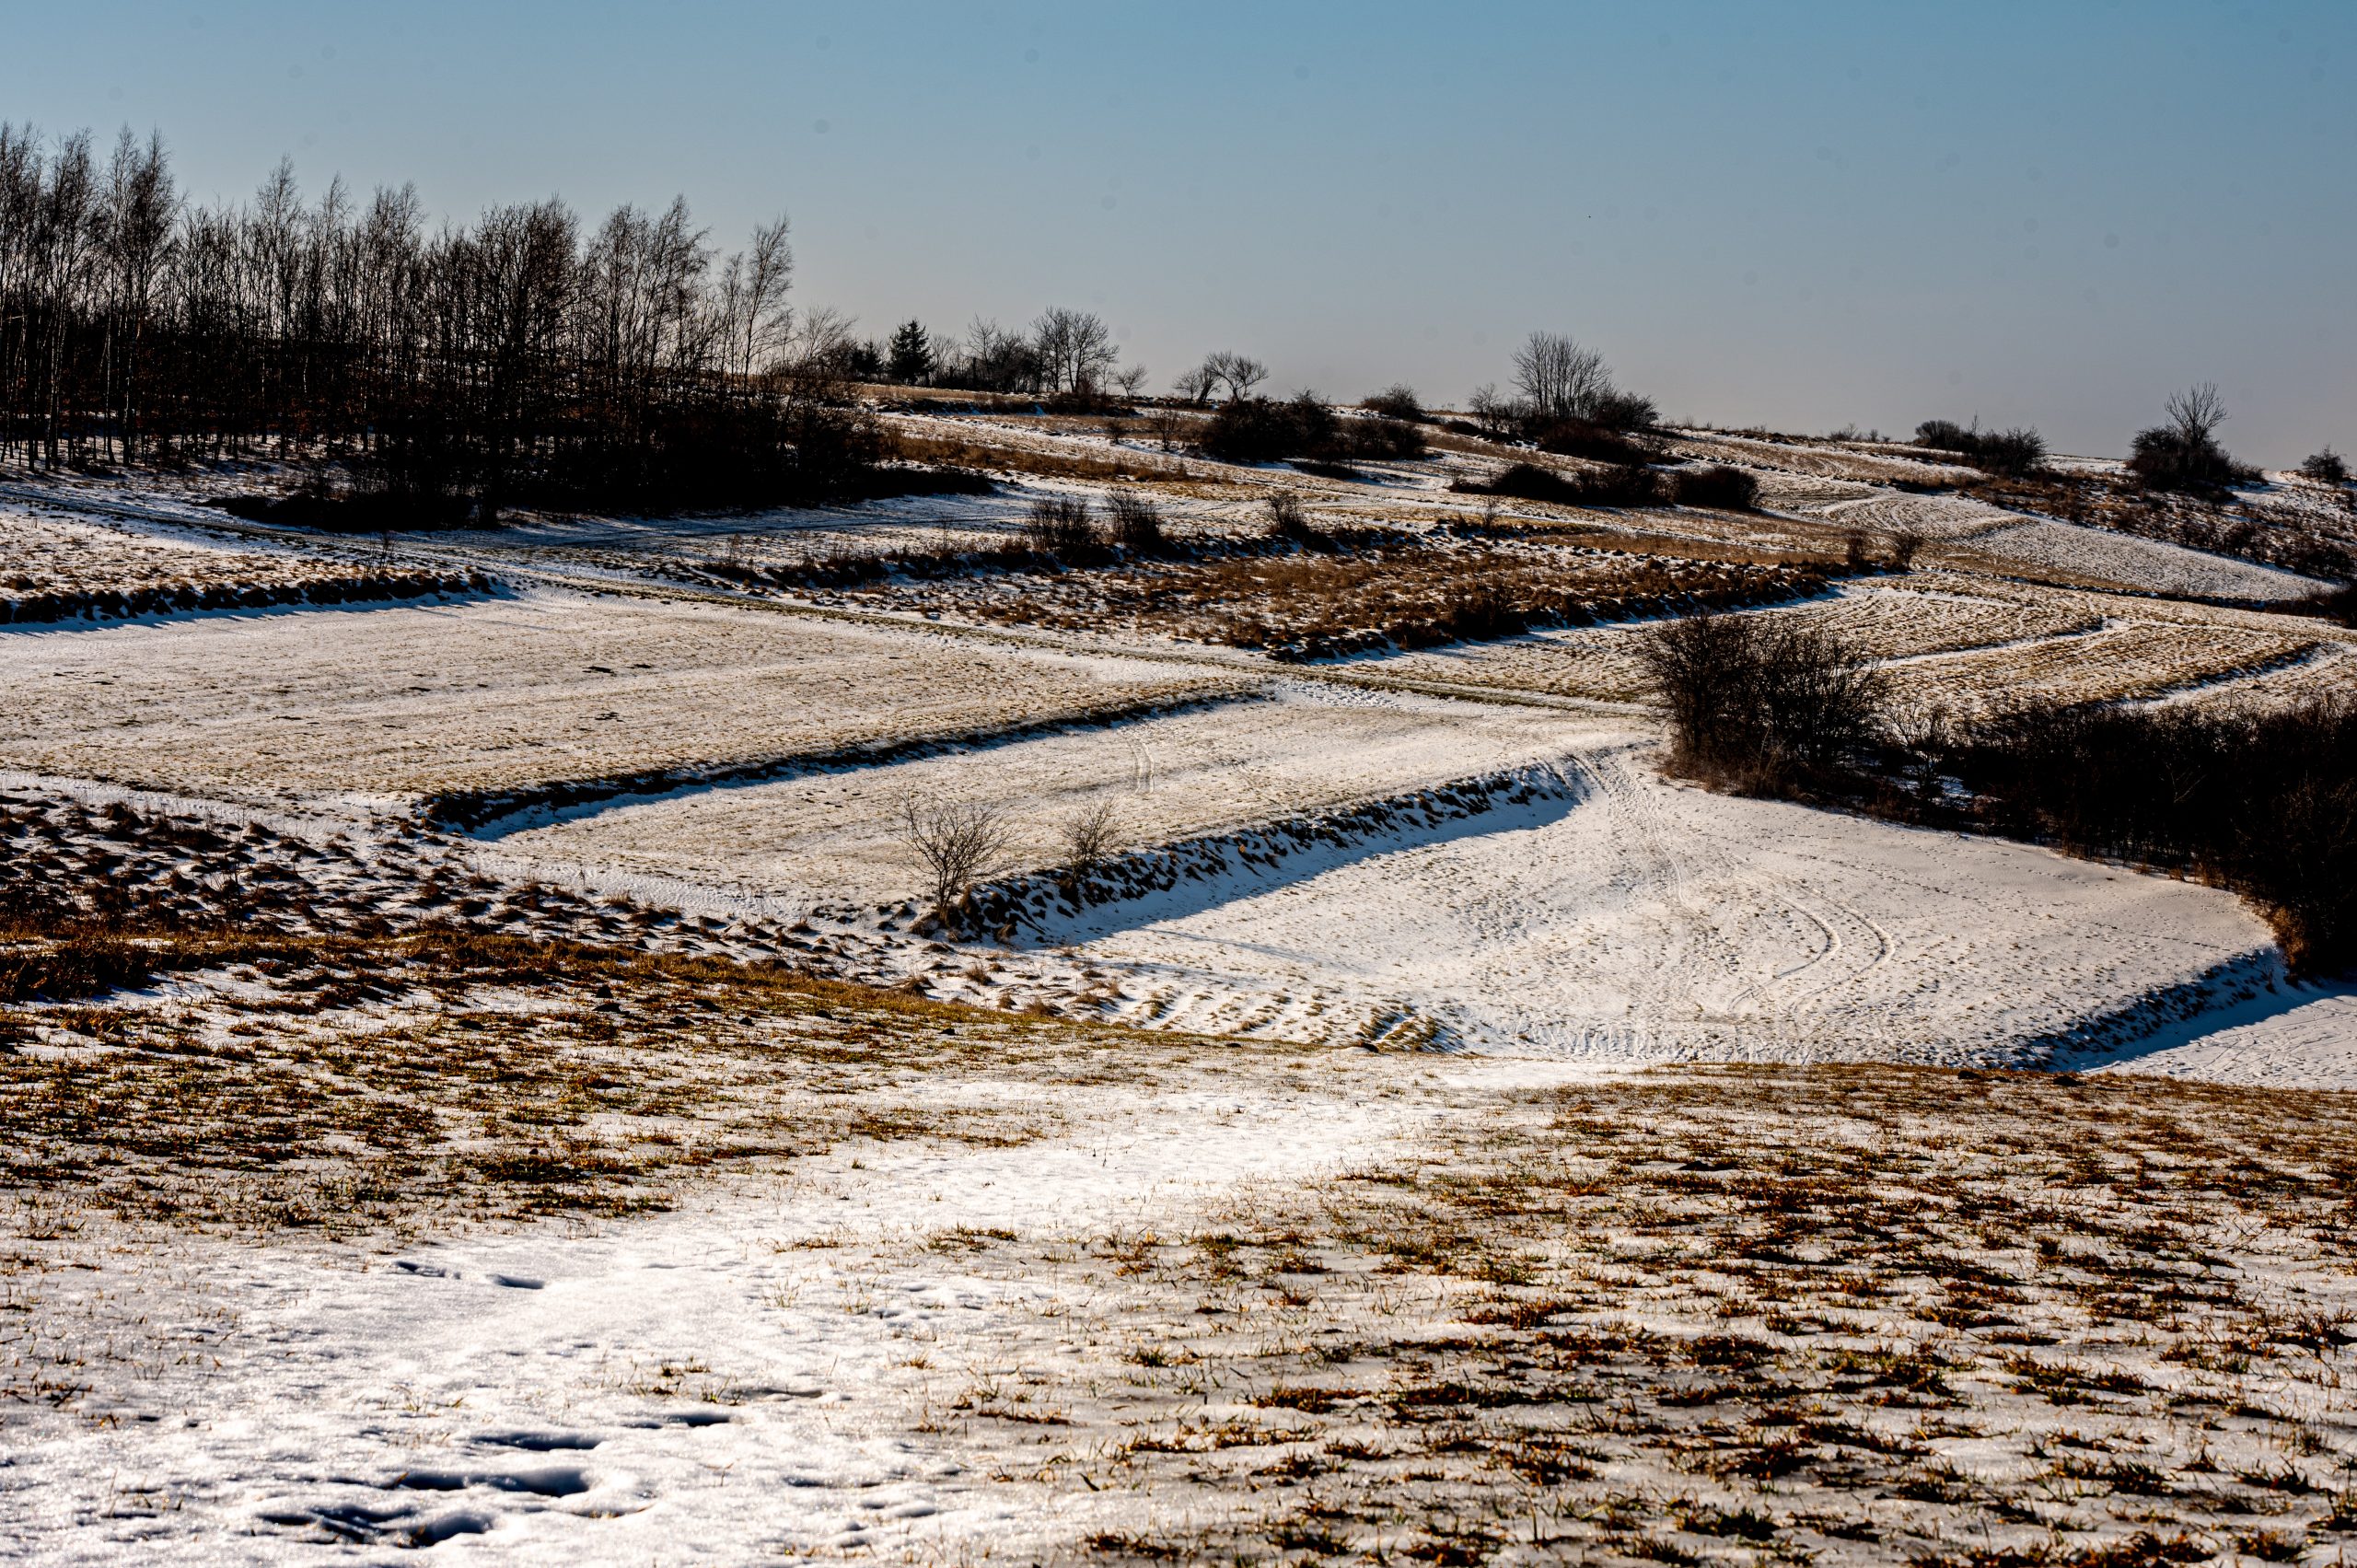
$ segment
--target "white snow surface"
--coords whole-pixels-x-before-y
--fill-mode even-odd
[[[958,1226],[1075,1239],[1131,1225],[1182,1234],[1241,1183],[1310,1179],[1428,1128],[1445,1106],[1399,1086],[1434,1072],[1391,1060],[1356,1095],[1213,1086],[1148,1096],[1105,1089],[1050,1092],[1081,1125],[1073,1136],[1010,1148],[850,1149],[666,1215],[579,1235],[553,1226],[418,1245],[395,1253],[173,1239],[162,1247],[93,1242],[81,1264],[115,1334],[210,1341],[173,1365],[99,1373],[79,1412],[20,1423],[0,1465],[0,1561],[216,1564],[353,1561],[348,1545],[434,1545],[440,1559],[548,1564],[737,1562],[825,1549],[1023,1559],[1085,1530],[1095,1498],[989,1479],[999,1461],[949,1433],[921,1431],[926,1411],[979,1382],[1051,1379],[1073,1334],[1074,1292],[1051,1274],[1010,1285],[960,1270],[958,1249],[923,1244]],[[1579,1070],[1500,1062],[1446,1070],[1495,1090],[1567,1081]]]

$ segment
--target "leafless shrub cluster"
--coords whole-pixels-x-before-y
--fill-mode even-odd
[[[1061,843],[1065,864],[1073,872],[1084,874],[1096,868],[1110,855],[1119,842],[1120,830],[1119,814],[1110,801],[1102,801],[1076,811],[1063,821],[1061,828]]]
[[[973,885],[1001,865],[1013,844],[1012,830],[1002,810],[991,803],[971,800],[929,801],[911,797],[901,804],[896,836],[905,854],[926,879],[930,918],[952,935],[964,935]]]
[[[2139,432],[2134,438],[2128,468],[2139,482],[2154,489],[2212,492],[2235,482],[2257,477],[2255,471],[2235,461],[2218,442],[2217,432],[2227,418],[2227,409],[2215,385],[2204,382],[2170,396],[2165,403],[2165,423]]]
[[[1640,652],[1649,676],[1670,717],[1672,769],[1740,788],[1768,790],[1788,787],[1831,770],[1880,734],[1885,681],[1864,658],[1829,630],[1779,619],[1729,614],[1704,614],[1670,621],[1650,633]]]
[[[1963,427],[1949,420],[1928,420],[1918,425],[1913,444],[1934,450],[1954,453],[1987,471],[2011,477],[2025,477],[2043,468],[2048,450],[2042,436],[2034,428],[2019,427],[2003,431],[1982,431],[1976,421]]]
[[[1025,525],[1025,538],[1031,550],[1060,561],[1080,563],[1101,558],[1105,552],[1105,538],[1087,498],[1076,496],[1049,496],[1032,502]]]
[[[1113,543],[1129,554],[1149,557],[1162,554],[1169,546],[1161,512],[1151,501],[1132,491],[1117,490],[1107,498]]]

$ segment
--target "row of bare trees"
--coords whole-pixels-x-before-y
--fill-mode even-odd
[[[754,476],[810,482],[873,456],[846,418],[817,416],[849,337],[848,322],[823,309],[798,318],[787,303],[794,264],[784,218],[757,228],[747,249],[722,259],[680,200],[656,213],[623,205],[592,227],[559,201],[493,207],[471,225],[430,226],[413,188],[381,188],[363,202],[336,180],[308,203],[284,162],[245,203],[204,207],[180,197],[161,137],[122,136],[103,157],[84,134],[47,144],[29,128],[0,125],[0,461],[46,467],[306,450],[357,462],[388,488],[496,505],[512,491],[630,492],[691,472],[694,459],[742,448]]]

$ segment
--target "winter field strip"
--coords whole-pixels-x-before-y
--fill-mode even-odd
[[[1461,704],[1288,681],[1263,697],[1209,705],[1173,714],[970,748],[877,767],[834,770],[777,782],[683,792],[642,805],[620,802],[565,822],[502,838],[503,850],[559,863],[576,862],[737,887],[773,896],[894,902],[916,895],[919,878],[894,834],[903,801],[972,800],[1000,806],[1015,838],[1004,870],[1060,864],[1062,824],[1100,803],[1112,810],[1121,841],[1152,845],[1550,758],[1573,738],[1575,724],[1546,711]]]
[[[1167,665],[1005,647],[780,614],[674,602],[535,593],[506,601],[280,616],[77,632],[0,633],[0,765],[188,789],[397,797],[458,788],[512,787],[649,768],[733,764],[819,749],[1030,720],[1154,697],[1173,700],[1234,688],[1236,680]]]
[[[1485,1050],[1591,1061],[1879,1059],[1954,1064],[2035,1064],[2047,1039],[2078,1020],[2235,965],[2264,967],[2270,944],[2263,923],[2228,894],[2005,844],[1817,814],[1782,803],[1729,799],[1654,779],[1635,737],[1597,727],[1563,764],[1574,791],[1434,831],[1345,848],[1067,918],[1044,937],[1127,978],[1109,1015],[1190,1028],[1347,1040],[1369,1019],[1426,1019],[1440,1036]],[[944,994],[977,995],[946,973]]]
[[[112,523],[32,512],[0,503],[0,624],[31,624],[311,604],[319,606],[483,592],[489,584],[469,572],[244,547],[181,529],[166,534]]]

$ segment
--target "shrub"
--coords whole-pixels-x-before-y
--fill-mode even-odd
[[[1042,497],[1032,504],[1025,526],[1026,540],[1036,552],[1066,562],[1084,562],[1103,557],[1106,548],[1103,533],[1094,517],[1087,499],[1081,497]]]
[[[1620,464],[1645,464],[1655,457],[1652,449],[1620,432],[1590,420],[1573,419],[1553,422],[1533,429],[1530,439],[1543,451],[1603,462]]]
[[[1755,509],[1759,487],[1758,477],[1746,470],[1720,465],[1682,471],[1671,477],[1672,497],[1681,505],[1742,512]]]
[[[1204,455],[1219,460],[1240,463],[1266,463],[1299,456],[1325,456],[1336,447],[1336,424],[1331,411],[1308,392],[1281,402],[1263,398],[1236,398],[1220,407],[1204,427],[1198,445]]]
[[[2139,432],[2134,438],[2128,466],[2136,478],[2148,488],[2196,492],[2212,491],[2235,481],[2256,477],[2254,471],[2235,462],[2216,439],[2215,432],[2228,418],[2225,407],[2213,384],[2204,383],[2171,396],[2165,405],[2169,423]]]
[[[1340,418],[1313,393],[1306,391],[1283,402],[1260,398],[1236,398],[1219,407],[1203,427],[1197,445],[1203,455],[1222,461],[1259,464],[1295,459],[1338,465],[1354,458],[1410,458],[1422,456],[1425,449],[1422,433],[1412,423],[1392,418]]]
[[[2048,840],[2075,853],[2188,868],[2247,893],[2269,911],[2288,959],[2300,971],[2337,972],[2357,960],[2357,708],[2344,702],[2267,714],[2215,714],[2184,708],[2036,710],[1994,724],[1955,755],[1955,769],[2001,830]]]
[[[1341,447],[1349,456],[1372,459],[1411,459],[1422,457],[1427,452],[1422,434],[1415,423],[1387,417],[1358,418],[1338,421],[1338,435]]]
[[[2304,460],[2299,470],[2304,477],[2319,483],[2335,486],[2346,485],[2349,479],[2349,470],[2346,460],[2330,447],[2327,447]]]
[[[1405,383],[1397,383],[1364,398],[1360,404],[1362,409],[1387,419],[1421,423],[1428,417],[1415,390]]]
[[[2158,425],[2139,432],[2133,439],[2128,468],[2140,482],[2151,489],[2199,492],[2219,489],[2238,476],[2237,465],[2215,440],[2206,437],[2189,439],[2180,430]]]
[[[1663,497],[1659,477],[1642,465],[1626,464],[1569,477],[1532,464],[1514,463],[1488,483],[1459,481],[1453,488],[1461,493],[1490,494],[1570,505],[1599,507],[1624,507],[1657,505]]]
[[[1129,491],[1114,491],[1108,499],[1113,544],[1131,554],[1147,556],[1160,555],[1169,548],[1159,509],[1151,502]]]
[[[2042,468],[2049,451],[2040,434],[2028,426],[1984,433],[1976,424],[1968,428],[1945,420],[1931,420],[1918,425],[1914,444],[1923,447],[1955,453],[1985,470],[2009,477],[2024,477]]]
[[[999,866],[1013,844],[1012,833],[998,807],[983,802],[924,802],[911,798],[902,803],[896,836],[909,861],[925,878],[933,919],[952,935],[961,934],[971,912],[972,884]]]
[[[1824,775],[1878,736],[1884,685],[1881,676],[1837,635],[1820,627],[1752,615],[1707,613],[1670,621],[1647,636],[1639,652],[1647,673],[1670,718],[1673,770],[1752,791],[1785,788]]]
[[[1280,492],[1269,497],[1265,506],[1268,514],[1267,534],[1270,539],[1311,550],[1323,550],[1331,547],[1332,540],[1310,522],[1306,511],[1291,493]]]
[[[1574,482],[1575,504],[1601,507],[1640,507],[1659,504],[1663,498],[1661,478],[1643,464],[1621,464],[1581,475]]]

